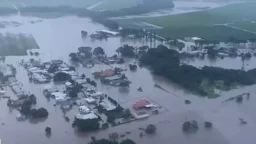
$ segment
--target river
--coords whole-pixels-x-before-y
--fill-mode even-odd
[[[6,99],[0,99],[0,136],[2,143],[15,144],[19,143],[58,144],[84,144],[91,141],[91,136],[98,138],[108,137],[108,134],[113,132],[124,133],[128,131],[132,133],[125,138],[131,138],[139,144],[154,144],[158,143],[167,144],[173,143],[178,144],[241,144],[242,142],[248,144],[253,144],[256,140],[254,136],[256,115],[255,108],[255,86],[241,88],[227,92],[222,92],[222,97],[212,100],[200,97],[186,91],[180,87],[161,77],[155,76],[146,68],[140,68],[135,72],[126,71],[125,74],[132,83],[129,89],[122,89],[114,87],[102,85],[98,82],[98,88],[120,102],[125,107],[137,100],[147,98],[154,101],[163,107],[166,111],[157,115],[151,116],[147,119],[133,122],[93,133],[78,133],[71,127],[71,123],[66,122],[59,107],[53,107],[54,100],[47,101],[41,91],[46,84],[41,85],[30,83],[24,69],[17,63],[23,59],[27,60],[31,58],[39,59],[46,61],[56,59],[61,59],[70,64],[68,55],[72,52],[76,52],[78,47],[83,46],[88,46],[95,47],[100,46],[104,48],[105,52],[109,55],[115,54],[115,50],[122,45],[127,44],[138,46],[148,44],[139,41],[129,40],[124,40],[118,37],[110,38],[105,41],[92,41],[89,39],[82,39],[80,34],[81,30],[86,30],[90,33],[106,28],[100,24],[94,23],[89,19],[85,18],[79,18],[74,16],[62,17],[54,19],[45,19],[41,22],[33,24],[29,21],[41,19],[34,17],[8,16],[10,17],[1,17],[1,20],[8,21],[16,21],[22,24],[16,27],[10,26],[0,30],[0,32],[24,33],[28,33],[33,35],[40,47],[38,57],[28,56],[20,56],[22,57],[10,56],[6,57],[6,63],[13,64],[17,69],[17,79],[24,84],[24,89],[36,95],[37,99],[37,108],[44,107],[48,110],[49,116],[46,120],[37,122],[31,121],[18,122],[15,117],[18,111],[14,110],[10,110],[6,105]],[[181,126],[184,121],[196,119],[199,123],[200,129],[194,134],[187,135],[182,133]],[[251,99],[241,104],[237,104],[234,102],[222,103],[223,100],[228,98],[248,91],[252,93]],[[156,124],[157,128],[157,133],[151,136],[139,137],[139,127],[144,127],[148,124]],[[215,61],[214,66],[220,66],[230,68],[240,68],[239,60],[226,59]],[[92,77],[91,72],[108,68],[108,66],[102,65],[97,65],[91,69],[86,69],[80,66],[76,66],[78,73],[85,73],[87,77]],[[199,66],[207,64],[213,64],[207,60],[195,60],[187,62],[194,65]],[[210,120],[214,126],[210,131],[203,128],[203,121]],[[52,137],[46,138],[44,130],[49,125],[52,129]],[[128,68],[130,63],[134,63],[134,59],[126,59],[126,63],[119,66],[123,68]],[[67,114],[72,121],[77,109],[70,110]],[[245,119],[249,124],[240,127],[239,119],[240,117]],[[155,82],[170,92],[168,93],[154,87]],[[183,104],[186,99],[191,100],[193,104],[187,105]],[[144,92],[138,92],[137,88],[141,86]],[[252,59],[250,68],[256,67]],[[7,93],[13,98],[17,97],[10,92]]]

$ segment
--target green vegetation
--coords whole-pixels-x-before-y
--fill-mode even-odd
[[[155,74],[167,77],[167,78],[189,90],[197,93],[203,96],[207,96],[211,98],[217,97],[214,92],[214,88],[222,90],[228,90],[233,87],[237,84],[246,85],[251,85],[256,83],[256,69],[254,69],[247,71],[228,69],[221,68],[217,67],[211,67],[205,66],[201,69],[188,65],[183,64],[182,66],[180,63],[180,56],[178,52],[174,50],[168,48],[162,45],[159,45],[158,48],[153,48],[148,50],[146,54],[143,55],[140,59],[141,64],[149,65]]]
[[[256,15],[252,14],[256,12],[255,5],[256,7],[256,3],[239,3],[213,9],[202,11],[173,15],[158,17],[142,18],[128,19],[120,20],[116,20],[120,25],[124,27],[137,28],[146,28],[150,27],[144,22],[158,26],[163,27],[163,29],[158,29],[154,30],[158,35],[171,38],[181,38],[195,36],[201,37],[205,39],[212,40],[219,40],[224,41],[228,39],[228,37],[234,37],[238,39],[246,39],[255,38],[256,34],[241,30],[229,27],[229,26],[236,27],[247,30],[255,32],[256,24],[250,22],[256,20]],[[151,25],[151,29],[153,28]]]
[[[245,21],[243,22],[236,23],[232,24],[229,24],[230,26],[245,30],[246,30],[256,33],[256,23],[254,22],[249,21]]]
[[[136,6],[140,4],[142,4],[143,0],[106,0],[104,1],[99,5],[92,9],[95,10],[117,10],[125,8],[128,8]]]
[[[156,29],[151,31],[153,31],[158,35],[165,37],[169,37],[174,39],[188,37],[193,37],[195,36],[200,37],[207,40],[224,41],[226,41],[231,37],[235,37],[238,39],[247,40],[252,38],[256,38],[256,34],[255,34],[237,29],[221,25],[217,25],[219,26],[205,26],[187,27],[181,28],[169,27],[162,29]]]
[[[100,127],[100,123],[99,125],[98,119],[85,119],[87,120],[79,119],[75,118],[73,125],[77,127],[79,131],[86,132],[91,131],[95,131],[99,129]]]
[[[38,49],[39,47],[32,35],[18,34],[19,35],[15,34],[8,33],[6,34],[0,34],[0,44],[1,42],[0,49],[0,56],[16,56],[27,55],[27,50],[32,49]]]

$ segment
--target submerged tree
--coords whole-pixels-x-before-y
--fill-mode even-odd
[[[146,127],[145,132],[148,134],[152,134],[156,132],[156,126],[152,124],[150,124]]]
[[[96,47],[93,51],[93,55],[97,56],[102,55],[106,54],[105,53],[103,48],[101,47]]]

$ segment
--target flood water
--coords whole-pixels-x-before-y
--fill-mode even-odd
[[[46,84],[34,84],[29,82],[26,72],[21,66],[18,66],[18,62],[23,59],[27,60],[31,58],[40,59],[43,61],[47,61],[55,59],[61,59],[70,64],[68,55],[72,52],[76,52],[78,47],[83,46],[88,46],[95,47],[100,46],[104,48],[105,52],[109,55],[115,54],[115,50],[122,45],[127,44],[138,46],[147,44],[148,43],[131,40],[123,40],[118,37],[114,38],[110,38],[106,41],[92,41],[89,39],[81,39],[80,30],[86,30],[90,33],[106,28],[99,24],[91,22],[91,20],[86,18],[79,18],[74,16],[64,17],[53,19],[45,19],[41,22],[32,24],[28,21],[40,19],[39,18],[31,17],[9,16],[11,17],[1,17],[1,20],[12,21],[17,21],[23,24],[17,27],[10,26],[0,30],[0,32],[25,33],[32,34],[40,47],[38,57],[28,56],[23,56],[19,57],[11,56],[6,57],[6,63],[13,64],[17,69],[17,79],[24,84],[24,89],[36,95],[37,101],[36,108],[45,107],[49,113],[48,119],[37,122],[31,121],[18,122],[15,117],[18,111],[9,109],[6,104],[6,99],[0,99],[0,136],[2,143],[15,144],[19,143],[58,144],[84,144],[91,141],[91,136],[98,138],[108,137],[108,133],[117,132],[120,134],[130,131],[132,133],[125,138],[131,138],[139,144],[154,144],[158,143],[167,144],[173,143],[178,144],[242,144],[240,143],[253,144],[256,142],[256,138],[254,137],[256,116],[255,105],[255,86],[241,88],[227,92],[222,92],[222,97],[215,99],[210,99],[202,98],[184,90],[180,87],[161,77],[155,76],[146,68],[140,68],[135,72],[126,71],[125,74],[132,83],[129,89],[122,89],[114,87],[102,85],[98,82],[98,88],[120,102],[125,108],[130,103],[137,100],[148,98],[162,106],[167,111],[154,116],[151,116],[147,119],[125,124],[97,132],[91,133],[78,133],[71,127],[71,123],[66,122],[59,107],[54,107],[54,100],[49,101],[42,95],[42,90]],[[196,134],[183,134],[181,130],[181,124],[187,120],[197,120],[200,127]],[[241,105],[234,102],[222,103],[222,101],[230,97],[243,93],[244,92],[252,92],[250,100],[246,100]],[[151,136],[139,137],[139,127],[144,127],[148,124],[156,124],[157,128],[156,134]],[[226,58],[223,60],[219,60],[214,63],[214,66],[220,66],[230,68],[240,68],[238,61]],[[79,66],[75,67],[80,74],[84,73],[88,77],[92,77],[91,73],[95,71],[110,68],[105,65],[97,65],[91,69],[86,69]],[[200,66],[207,64],[212,64],[207,60],[194,60],[187,63]],[[213,122],[213,129],[207,130],[203,128],[203,122],[206,120]],[[52,129],[52,137],[46,138],[44,130],[49,125]],[[119,66],[123,68],[128,68],[130,63],[134,63],[134,59],[126,59],[126,63]],[[71,121],[78,110],[75,108],[67,113]],[[160,85],[170,92],[170,94],[154,87],[156,83]],[[239,118],[244,118],[249,124],[241,126],[239,122]],[[185,99],[191,100],[193,104],[189,105],[183,104]],[[144,92],[138,92],[137,88],[141,86]],[[256,67],[252,60],[249,68]],[[8,91],[11,97],[15,98],[16,96]]]

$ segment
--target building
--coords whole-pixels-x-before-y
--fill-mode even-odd
[[[116,76],[107,77],[103,80],[110,81],[118,80],[122,79],[122,77],[118,75],[114,75]]]
[[[91,110],[86,106],[79,106],[79,113],[82,114],[86,114],[91,112]]]
[[[116,36],[120,33],[116,32],[107,30],[101,30],[96,32],[100,34],[105,34],[109,36]]]
[[[49,92],[49,93],[58,92],[59,91],[57,87],[52,85],[48,85],[44,87],[43,91],[44,93]]]
[[[66,94],[64,93],[58,92],[54,92],[50,94],[53,95],[55,98],[57,104],[58,102],[58,104],[64,101],[67,101],[68,99]]]
[[[72,106],[72,101],[64,101],[60,102],[60,107],[65,110],[72,108],[73,104]]]
[[[112,70],[107,70],[100,72],[99,76],[102,77],[110,77],[115,75],[115,72]]]
[[[90,98],[86,98],[85,101],[90,104],[93,103],[97,102],[96,101],[94,98],[88,97]]]
[[[51,63],[54,64],[59,65],[63,63],[63,61],[61,60],[52,60]]]
[[[146,106],[147,105],[152,104],[147,100],[139,100],[141,101],[137,101],[133,106],[133,108],[137,110],[138,109],[145,108]]]
[[[111,111],[116,109],[117,107],[114,105],[109,101],[105,99],[106,100],[104,100],[99,104],[107,111]]]
[[[88,95],[94,98],[97,98],[103,96],[105,96],[103,95],[105,94],[100,91],[95,91],[95,92]]]
[[[85,114],[79,114],[81,113],[77,114],[76,115],[75,117],[78,119],[86,120],[89,119],[98,119],[98,116],[92,112]]]

